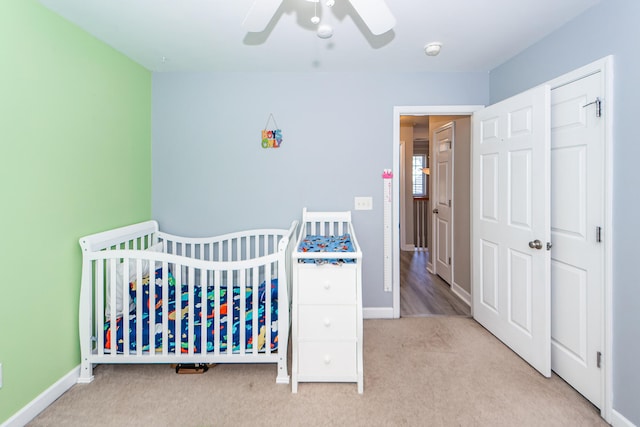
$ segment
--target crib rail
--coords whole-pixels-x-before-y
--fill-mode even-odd
[[[282,239],[287,235],[288,230],[276,229],[261,229],[225,234],[226,235],[204,238],[188,238],[176,236],[161,232],[158,235],[159,241],[164,241],[167,253],[184,256],[195,259],[214,261],[240,261],[259,257],[277,252]]]
[[[110,248],[133,249],[144,249],[154,243],[153,239],[158,230],[158,223],[152,220],[131,225],[86,236],[81,238],[80,242],[83,252],[94,252]]]
[[[143,227],[132,233],[131,229],[101,233],[81,239],[83,251],[83,268],[80,309],[80,335],[82,359],[80,382],[91,382],[92,368],[95,363],[278,363],[278,382],[288,382],[286,359],[290,321],[289,313],[291,285],[289,264],[295,243],[296,222],[287,230],[257,230],[210,238],[183,238]],[[162,252],[143,250],[160,243]],[[277,297],[278,319],[271,313]],[[167,301],[173,301],[174,307],[167,307]],[[277,284],[277,295],[270,289]],[[172,300],[170,294],[172,286],[175,294]],[[241,313],[234,322],[234,312]],[[245,315],[251,309],[252,316]]]

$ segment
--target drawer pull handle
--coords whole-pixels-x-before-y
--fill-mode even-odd
[[[330,327],[331,325],[331,320],[329,318],[325,318],[324,321],[325,328],[326,327]]]
[[[330,355],[325,355],[324,359],[324,363],[327,364],[327,365],[331,363],[331,359]]]

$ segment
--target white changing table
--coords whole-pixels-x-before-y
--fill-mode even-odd
[[[358,393],[363,393],[363,356],[362,291],[361,274],[362,254],[351,223],[351,212],[308,212],[304,208],[301,227],[292,259],[292,392],[297,394],[298,382],[357,382]],[[300,244],[305,237],[310,235],[329,236],[341,236],[347,232],[350,236],[354,252],[299,252]],[[322,264],[299,262],[303,259],[317,259],[329,261]],[[339,259],[348,259],[356,262],[332,264]]]

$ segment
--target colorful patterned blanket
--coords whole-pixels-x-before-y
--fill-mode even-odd
[[[168,310],[168,353],[175,353],[176,315],[176,292],[178,291],[181,304],[180,324],[181,344],[180,352],[188,353],[188,345],[185,341],[189,334],[189,294],[187,285],[182,285],[179,289],[171,272],[165,281],[162,277],[162,269],[157,269],[155,273],[154,287],[149,285],[148,275],[143,281],[142,294],[143,313],[136,313],[134,309],[130,315],[128,332],[131,351],[136,351],[139,344],[144,352],[150,349],[150,325],[149,294],[151,288],[155,290],[155,321],[152,326],[156,352],[163,350],[163,310]],[[232,328],[232,352],[238,352],[240,348],[240,314],[241,298],[245,298],[246,318],[245,335],[246,339],[245,347],[248,352],[257,344],[260,351],[264,351],[265,339],[265,304],[266,298],[264,282],[258,286],[258,310],[253,309],[253,288],[247,287],[244,296],[240,295],[240,289],[234,285],[232,299],[226,287],[220,287],[220,329],[215,338],[220,344],[220,352],[226,351],[228,346],[228,328]],[[207,344],[206,352],[214,351],[215,307],[215,287],[206,287],[206,306],[203,313],[202,302],[203,287],[195,285],[193,335],[194,353],[201,353],[201,322],[206,320]],[[277,326],[278,312],[277,289],[277,278],[271,281],[271,351],[276,350],[278,342]],[[116,322],[117,353],[122,353],[124,344],[123,327],[123,317],[117,317]],[[110,350],[112,333],[111,322],[107,321],[104,326],[105,349]],[[253,315],[258,315],[258,326],[259,330],[258,343],[253,342]],[[137,304],[136,282],[131,282],[129,297]],[[138,340],[136,333],[138,321],[142,324],[142,337]],[[162,301],[164,284],[168,286],[168,301]]]
[[[348,252],[355,252],[349,233],[338,236],[307,235],[301,242],[298,248],[298,252],[308,253],[329,252],[333,253]],[[303,258],[298,261],[302,263],[330,264],[355,263],[355,258],[329,258],[325,259],[313,258]]]

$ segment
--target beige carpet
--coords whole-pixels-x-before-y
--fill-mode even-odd
[[[364,395],[358,395],[355,383],[300,383],[298,394],[292,394],[289,386],[275,384],[276,365],[218,365],[201,375],[177,375],[168,365],[103,365],[95,368],[95,381],[88,385],[76,385],[36,418],[30,426],[352,426],[597,426],[606,424],[599,416],[599,411],[558,377],[544,378],[470,318],[430,317],[393,320],[365,320],[364,325]]]

